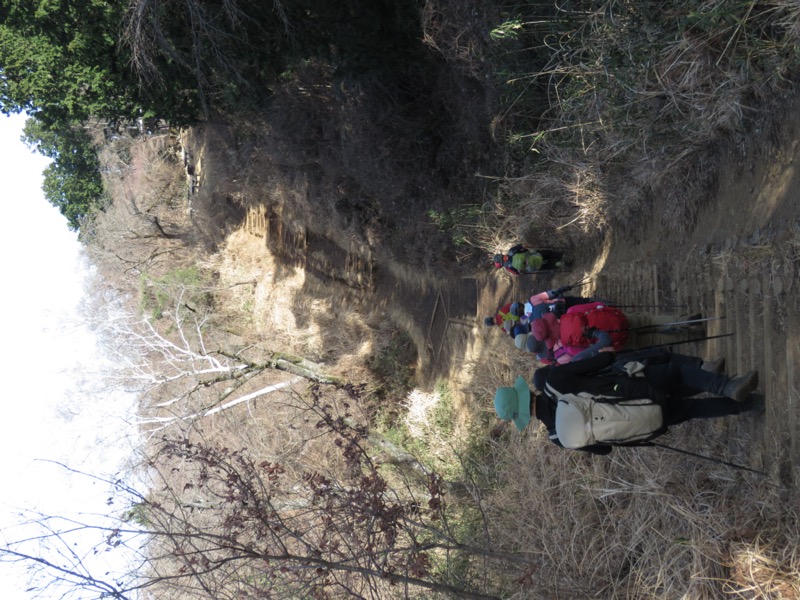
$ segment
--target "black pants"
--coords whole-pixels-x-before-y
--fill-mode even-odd
[[[542,270],[549,270],[557,268],[557,262],[563,260],[563,252],[554,250],[548,250],[537,250],[541,255],[543,259]]]
[[[668,361],[649,365],[645,370],[645,378],[649,384],[665,393],[682,397],[689,397],[705,392],[721,395],[725,385],[730,380],[725,374],[717,374],[702,370],[702,359],[678,354],[671,354]]]
[[[670,397],[666,398],[663,407],[663,413],[665,425],[670,426],[693,419],[714,418],[740,414],[749,408],[745,405],[738,403],[728,397],[707,397],[703,398],[691,397]]]
[[[699,418],[714,418],[739,414],[748,408],[734,400],[720,395],[730,378],[723,374],[717,374],[702,370],[703,359],[676,354],[672,354],[667,362],[646,366],[643,384],[649,387],[654,397],[662,398],[665,424],[672,425]],[[712,393],[715,397],[695,397],[702,393]]]

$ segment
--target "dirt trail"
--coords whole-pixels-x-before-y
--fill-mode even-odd
[[[708,323],[708,335],[733,334],[729,336],[680,348],[706,358],[725,356],[728,373],[741,373],[755,368],[760,374],[759,392],[765,395],[766,411],[761,415],[717,420],[708,426],[720,435],[710,439],[727,440],[725,451],[733,460],[767,472],[771,481],[779,486],[783,501],[790,501],[790,490],[800,484],[800,419],[797,414],[800,391],[796,375],[800,362],[800,304],[797,293],[800,252],[800,178],[795,165],[800,165],[800,112],[789,112],[780,132],[767,132],[724,155],[720,172],[724,175],[715,196],[697,216],[695,226],[682,236],[664,235],[666,229],[655,219],[640,244],[612,243],[606,263],[595,280],[597,292],[635,304],[686,304],[689,311],[701,311],[704,316],[724,317]]]

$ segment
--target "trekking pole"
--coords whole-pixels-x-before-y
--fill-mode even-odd
[[[678,325],[693,324],[725,319],[725,315],[720,317],[711,317],[671,322],[659,324],[652,324],[631,328],[615,330],[616,332],[629,331],[636,331],[655,328],[664,328]]]
[[[672,342],[648,346],[641,348],[623,349],[616,352],[617,354],[634,353],[653,349],[669,347],[676,345],[710,340],[733,336],[733,333],[726,333],[694,339]]]
[[[575,283],[568,286],[567,290],[573,289],[577,287],[581,287],[585,285],[591,281],[591,276],[587,276]]]
[[[717,458],[696,453],[655,442],[648,442],[642,445],[646,445],[659,447],[712,462],[722,464],[730,467],[755,473],[763,476],[767,476],[766,472],[744,466]]]
[[[661,305],[643,305],[623,304],[619,304],[613,303],[609,305],[619,308],[653,308],[662,309],[681,308],[685,308],[688,306],[685,304],[676,304],[660,306]]]
[[[581,287],[587,284],[591,281],[591,276],[587,276],[582,279],[574,283],[557,288],[562,291],[557,294],[557,297],[562,295],[562,294],[571,290],[577,287]]]

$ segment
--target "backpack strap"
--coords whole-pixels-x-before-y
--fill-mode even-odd
[[[552,351],[553,353],[554,361],[559,364],[569,363],[572,357],[567,348],[559,340],[554,347]]]

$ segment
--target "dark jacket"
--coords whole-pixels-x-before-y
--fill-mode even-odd
[[[550,367],[546,380],[547,386],[562,394],[584,392],[597,396],[632,399],[646,398],[664,404],[664,390],[652,385],[649,377],[640,378],[630,377],[613,369],[618,356],[613,352],[603,352],[587,359],[571,362],[567,364]],[[637,360],[635,356],[626,357],[622,361]],[[655,359],[648,357],[647,363]]]
[[[552,442],[563,447],[557,436],[555,428],[555,415],[558,401],[556,396],[566,394],[577,394],[584,392],[597,396],[624,399],[648,398],[658,402],[663,402],[664,398],[663,392],[651,385],[646,378],[633,378],[617,371],[614,367],[617,360],[615,352],[604,352],[590,358],[562,365],[546,367],[544,380],[537,383],[544,383],[544,391],[537,396],[535,411],[537,419],[544,423],[548,430],[549,437]],[[605,455],[611,452],[612,446],[605,444],[593,444],[579,449],[586,452]],[[661,357],[651,356],[647,360],[661,360]],[[638,358],[630,355],[621,362]]]

